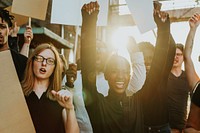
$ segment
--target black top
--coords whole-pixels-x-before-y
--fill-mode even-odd
[[[181,130],[185,127],[186,122],[187,110],[187,103],[189,92],[189,87],[187,79],[186,74],[183,70],[182,73],[179,77],[177,77],[172,73],[170,73],[168,81],[168,103],[170,127],[173,128]]]
[[[168,77],[172,67],[174,59],[175,53],[175,43],[170,33],[170,31],[162,31],[163,26],[162,28],[160,25],[158,29],[156,45],[154,55],[149,73],[147,74],[147,78],[145,84],[142,89],[143,91],[143,88],[147,88],[147,89],[144,96],[145,97],[145,101],[143,102],[144,108],[143,113],[144,111],[144,122],[146,126],[158,126],[165,125],[169,123],[168,109],[167,102],[167,85]]]
[[[192,104],[193,102],[196,106],[200,107],[200,85],[199,83],[192,97]]]
[[[8,36],[8,42],[9,48],[18,53],[19,51],[18,41],[18,37],[14,37]]]
[[[31,116],[34,126],[36,130],[36,133],[65,133],[64,124],[62,114],[63,107],[61,107],[57,101],[53,101],[48,98],[47,99],[46,92],[42,94],[41,98],[39,100],[35,92],[33,92],[27,97],[25,97]]]
[[[22,81],[24,74],[24,70],[25,72],[26,65],[28,58],[25,56],[20,54],[15,51],[11,50],[11,53],[15,67],[19,80]]]
[[[81,33],[81,65],[83,89],[84,93],[86,96],[85,104],[90,118],[94,133],[143,133],[144,120],[150,120],[147,118],[155,119],[156,111],[157,109],[149,110],[158,101],[158,105],[156,107],[163,103],[157,100],[158,95],[161,99],[164,94],[159,91],[159,85],[164,84],[163,80],[167,80],[170,71],[172,66],[175,52],[175,47],[174,43],[170,43],[170,35],[169,30],[162,32],[162,30],[158,29],[158,37],[155,51],[155,55],[152,62],[152,66],[150,70],[144,85],[141,90],[130,97],[128,97],[124,94],[117,94],[110,90],[108,95],[109,96],[105,97],[101,94],[97,92],[96,83],[95,67],[96,41],[96,26],[97,14],[96,12],[89,15],[83,11],[82,13],[83,17],[83,21]],[[148,116],[148,114],[152,114],[154,116]],[[142,117],[144,112],[145,118]],[[163,112],[159,112],[160,115]],[[162,109],[159,111],[163,111]]]

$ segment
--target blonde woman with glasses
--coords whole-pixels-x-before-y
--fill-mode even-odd
[[[59,54],[56,49],[52,44],[45,43],[38,46],[31,55],[28,60],[27,65],[25,72],[24,79],[22,82],[22,87],[31,116],[33,123],[37,133],[75,133],[79,132],[79,130],[75,114],[72,95],[68,90],[61,90],[61,72],[60,59]]]

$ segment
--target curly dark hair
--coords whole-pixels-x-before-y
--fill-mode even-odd
[[[2,18],[2,22],[3,21],[7,22],[9,27],[12,27],[13,23],[12,24],[12,20],[14,20],[14,16],[9,14],[9,11],[6,10],[2,8],[0,8],[0,18]]]

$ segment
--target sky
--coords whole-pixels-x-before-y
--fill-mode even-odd
[[[137,43],[138,43],[142,41],[148,41],[152,43],[153,44],[155,44],[156,40],[156,38],[154,34],[155,31],[156,34],[156,29],[154,29],[154,31],[150,31],[143,34],[141,34],[136,26],[132,26],[130,27],[122,27],[117,30],[117,32],[119,35],[119,36],[123,35],[124,36],[133,36],[135,39]],[[180,43],[185,44],[186,38],[189,31],[189,26],[188,22],[179,22],[177,23],[172,23],[171,26],[171,30],[172,36],[173,36],[176,43]],[[197,30],[194,42],[194,45],[192,54],[192,58],[194,63],[195,69],[198,75],[200,76],[200,64],[199,60],[200,52],[200,25]],[[115,41],[121,42],[119,41],[121,40],[116,40],[116,38],[122,38],[120,37],[115,37]],[[183,68],[184,70],[184,65]]]

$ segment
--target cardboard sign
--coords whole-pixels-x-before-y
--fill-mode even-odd
[[[11,8],[13,7],[10,6],[5,9],[7,10],[11,13],[9,14],[12,15],[15,17],[15,21],[16,21],[18,26],[20,26],[24,24],[28,23],[29,18],[24,16],[19,15],[11,12]]]
[[[51,19],[51,23],[57,24],[70,25],[75,25],[79,26],[82,24],[82,20],[81,9],[83,5],[90,2],[91,1],[95,1],[93,0],[57,0],[53,0],[52,5]],[[100,6],[100,11],[98,17],[97,25],[100,26],[105,26],[107,25],[108,13],[108,9],[109,1],[107,0],[98,0],[98,2]]]
[[[8,50],[6,51],[0,52],[0,92],[1,90],[0,97],[0,133],[35,133],[35,131],[27,105],[23,94],[22,89],[17,76],[11,55],[10,51]]]
[[[48,0],[13,0],[11,12],[17,14],[30,17],[42,20],[45,20],[46,16],[47,8],[48,4]]]
[[[154,23],[153,12],[153,0],[140,0],[138,3],[138,0],[126,0],[126,2],[131,13],[134,20],[134,21],[139,29],[141,33],[144,33],[153,29],[156,28],[156,24]]]

